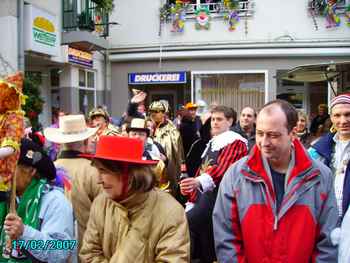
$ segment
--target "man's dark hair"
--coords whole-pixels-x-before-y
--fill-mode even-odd
[[[286,117],[287,122],[286,123],[286,127],[288,131],[289,134],[297,124],[298,118],[298,113],[294,106],[288,102],[284,100],[278,99],[271,101],[264,105],[261,110],[262,110],[272,105],[278,105],[284,113]]]
[[[233,119],[233,123],[236,123],[237,118],[237,114],[235,110],[232,108],[226,106],[220,105],[219,105],[215,107],[210,111],[213,113],[218,112],[222,112],[224,115],[226,119]]]

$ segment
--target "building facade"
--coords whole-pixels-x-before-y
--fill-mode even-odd
[[[0,74],[4,75],[19,70],[24,71],[27,78],[34,75],[40,86],[41,96],[45,102],[43,111],[39,118],[43,126],[51,124],[53,112],[60,110],[71,113],[83,113],[87,114],[89,110],[97,105],[105,105],[105,88],[110,82],[107,78],[106,50],[108,49],[108,41],[101,36],[101,28],[95,27],[97,16],[94,12],[95,4],[89,0],[5,0],[0,2],[0,28],[2,29],[4,41],[0,41],[0,50],[1,60]]]
[[[155,99],[163,98],[168,101],[174,112],[176,108],[190,100],[197,101],[202,100],[209,104],[214,102],[234,107],[239,112],[243,107],[249,105],[258,109],[267,101],[276,98],[287,99],[298,108],[310,113],[315,112],[319,103],[326,103],[330,96],[329,85],[325,82],[294,82],[279,77],[285,72],[294,67],[305,64],[314,64],[330,62],[350,61],[350,27],[347,23],[348,16],[346,9],[350,3],[349,0],[338,1],[338,5],[332,7],[336,12],[334,16],[324,16],[318,13],[317,1],[298,0],[278,2],[271,0],[258,1],[246,0],[241,1],[201,0],[181,1],[187,3],[178,5],[180,1],[150,0],[141,1],[134,0],[124,1],[118,0],[114,2],[117,7],[109,19],[119,22],[119,26],[111,28],[109,59],[111,63],[112,86],[111,93],[113,114],[121,114],[125,109],[128,98],[133,88],[144,90],[149,94],[147,103]],[[186,82],[181,78],[167,79],[171,74],[186,75]],[[238,4],[233,8],[227,3]]]

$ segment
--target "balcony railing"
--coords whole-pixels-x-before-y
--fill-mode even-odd
[[[63,12],[63,31],[89,31],[94,33],[101,37],[107,37],[109,34],[109,17],[107,12],[100,11],[96,8],[96,4],[89,0],[85,0],[84,8],[80,8],[82,11],[78,12],[77,4],[77,0],[70,1],[62,0]]]
[[[212,16],[217,17],[222,17],[224,12],[227,10],[222,2],[219,3],[210,3],[192,4],[188,4],[187,11],[186,9],[186,14],[189,15],[194,14],[198,8],[205,7],[207,7],[212,15]],[[239,6],[237,7],[237,11],[240,16],[252,16],[253,14],[253,5],[254,5],[252,0],[248,0],[244,1],[239,1]]]

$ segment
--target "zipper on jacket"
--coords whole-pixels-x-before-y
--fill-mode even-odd
[[[278,229],[278,215],[276,209],[277,209],[275,205],[273,205],[274,201],[273,201],[268,189],[266,182],[263,179],[259,178],[254,178],[258,176],[255,176],[255,174],[253,178],[253,174],[249,171],[242,170],[242,173],[250,180],[257,183],[261,183],[263,184],[265,189],[264,190],[266,197],[267,200],[271,208],[273,215],[274,219],[273,228],[274,231]]]

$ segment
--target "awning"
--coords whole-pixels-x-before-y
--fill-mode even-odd
[[[342,62],[335,63],[335,62],[316,64],[310,65],[304,65],[296,67],[280,75],[279,78],[285,80],[299,82],[311,82],[330,81],[344,72],[350,72],[350,61],[346,61]]]

